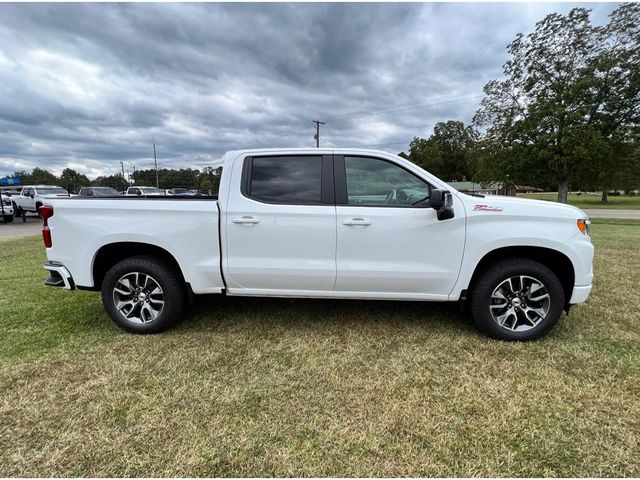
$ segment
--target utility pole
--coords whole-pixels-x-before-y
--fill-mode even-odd
[[[318,120],[313,120],[313,124],[314,122],[316,125],[316,135],[315,133],[314,138],[316,141],[316,147],[319,148],[320,136],[320,125],[324,125],[325,123]]]
[[[120,161],[121,164],[122,174],[123,179],[126,179],[125,176],[124,164],[123,161]]]
[[[156,153],[155,139],[153,136],[153,144],[154,158],[154,162],[156,173],[156,187],[159,188],[159,184],[158,169]]]

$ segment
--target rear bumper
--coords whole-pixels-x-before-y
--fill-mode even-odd
[[[45,261],[44,268],[49,272],[50,276],[45,281],[45,285],[55,287],[71,290],[75,289],[75,284],[70,273],[62,263],[53,261]]]
[[[592,289],[592,285],[587,285],[585,286],[574,286],[572,295],[569,303],[572,304],[582,303],[586,301]]]

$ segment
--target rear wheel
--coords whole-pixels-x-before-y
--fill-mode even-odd
[[[479,329],[493,338],[515,341],[526,341],[540,338],[553,328],[560,318],[565,302],[563,287],[557,276],[546,266],[529,259],[510,259],[493,265],[480,275],[471,292],[470,299],[470,307],[473,318]]]
[[[136,256],[124,260],[118,263],[107,272],[102,285],[102,297],[105,308],[112,319],[120,328],[135,333],[155,333],[163,331],[175,325],[182,317],[186,303],[186,293],[183,279],[179,273],[167,262],[152,256]]]

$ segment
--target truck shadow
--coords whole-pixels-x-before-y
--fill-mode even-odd
[[[475,331],[470,316],[462,311],[458,303],[450,302],[429,302],[329,299],[299,299],[212,296],[195,296],[188,315],[182,320],[180,328],[193,329],[214,325],[220,327],[283,328],[299,328],[303,326],[321,328],[336,326],[345,327],[377,326],[412,327]]]

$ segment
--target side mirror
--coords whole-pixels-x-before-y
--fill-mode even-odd
[[[438,189],[433,189],[430,193],[430,197],[429,201],[431,208],[437,210],[444,206],[444,197],[445,191]]]
[[[430,206],[437,211],[437,216],[438,220],[445,220],[453,218],[455,215],[453,207],[453,195],[448,191],[437,189],[433,189],[430,193]]]

